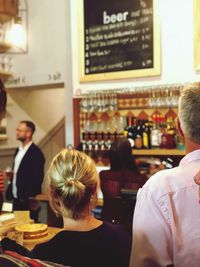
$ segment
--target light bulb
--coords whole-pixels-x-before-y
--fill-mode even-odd
[[[22,26],[22,24],[16,23],[14,23],[11,28],[7,33],[6,35],[6,39],[11,45],[15,47],[19,47],[19,48],[24,46],[26,41],[25,34],[25,32]]]

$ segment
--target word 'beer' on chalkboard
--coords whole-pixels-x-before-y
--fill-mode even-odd
[[[160,38],[158,22],[156,20],[156,0],[103,0],[99,1],[89,0],[81,0],[80,23],[81,30],[80,34],[81,38],[81,81],[91,81],[150,76],[160,74]]]

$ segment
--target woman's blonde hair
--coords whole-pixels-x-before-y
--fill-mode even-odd
[[[95,164],[91,158],[84,153],[76,150],[70,149],[64,149],[54,157],[49,170],[49,184],[51,192],[50,197],[50,202],[51,206],[56,213],[60,215],[65,216],[69,218],[78,219],[84,216],[90,212],[92,207],[91,203],[91,199],[96,200],[97,196],[97,191],[99,187],[99,176],[96,169]]]

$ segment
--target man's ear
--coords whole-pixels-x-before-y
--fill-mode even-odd
[[[184,137],[184,134],[181,127],[179,118],[177,116],[176,122],[176,126],[180,135],[183,137]]]
[[[26,135],[29,139],[30,138],[32,137],[32,133],[29,129],[26,133]]]

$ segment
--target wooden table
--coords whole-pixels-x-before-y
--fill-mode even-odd
[[[1,215],[1,219],[4,215],[8,216],[11,215],[10,220],[8,217],[8,219],[1,222],[0,227],[0,239],[8,233],[15,230],[14,229],[14,228],[19,225],[26,223],[34,223],[34,220],[30,219],[29,215],[29,211],[14,211],[14,213],[4,213],[0,214]]]
[[[59,232],[63,230],[63,228],[52,227],[48,227],[48,235],[49,236],[38,239],[28,240],[23,240],[23,235],[22,235],[18,233],[13,229],[13,230],[7,233],[8,234],[3,237],[9,237],[9,238],[14,240],[21,245],[22,245],[28,249],[31,250],[35,247],[35,245],[49,241],[52,238]]]

